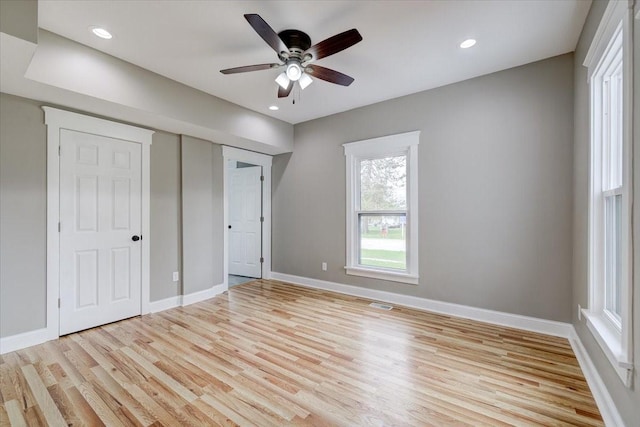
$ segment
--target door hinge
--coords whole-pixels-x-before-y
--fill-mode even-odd
[[[58,308],[62,307],[61,306],[61,300],[62,299],[58,298]]]
[[[61,156],[61,147],[59,144],[58,149],[58,155]]]
[[[262,256],[260,259],[260,263],[264,263],[264,259]]]
[[[260,222],[264,222],[264,217],[260,217]]]
[[[61,232],[61,222],[58,222],[58,232]]]
[[[260,181],[264,181],[264,176],[262,176],[264,175],[260,176]]]

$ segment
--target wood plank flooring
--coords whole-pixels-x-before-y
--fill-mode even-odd
[[[272,426],[444,426],[563,425],[600,426],[604,424],[569,344],[565,339],[399,307],[386,311],[370,307],[368,300],[294,286],[275,281],[256,281],[234,287],[226,294],[201,303],[123,321],[66,336],[58,340],[3,355],[0,360],[0,425],[175,426],[242,425]]]

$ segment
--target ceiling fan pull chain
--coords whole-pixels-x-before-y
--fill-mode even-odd
[[[294,100],[294,105],[297,98],[298,103],[300,102],[302,90],[299,84],[295,87]]]

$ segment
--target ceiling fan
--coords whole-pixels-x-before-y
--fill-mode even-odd
[[[316,60],[332,55],[348,48],[361,41],[362,37],[356,29],[348,30],[320,42],[312,46],[310,37],[302,31],[293,29],[285,30],[277,33],[257,14],[245,14],[244,16],[251,26],[278,55],[281,63],[273,63],[244,66],[220,70],[224,74],[231,74],[285,67],[285,71],[279,74],[275,81],[279,84],[278,98],[288,97],[297,81],[303,90],[313,81],[310,76],[332,83],[348,87],[354,80],[352,77],[334,70],[312,64]]]

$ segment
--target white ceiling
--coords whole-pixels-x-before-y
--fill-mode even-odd
[[[591,4],[591,0],[361,1],[152,1],[148,0],[110,1],[39,1],[39,26],[45,29],[112,55],[187,85],[253,110],[293,124],[467,79],[573,51]],[[320,65],[340,71],[356,79],[350,87],[344,87],[317,80],[301,93],[294,92],[296,103],[292,104],[293,96],[278,100],[275,79],[280,70],[269,70],[224,76],[218,70],[243,65],[277,62],[276,54],[255,32],[243,17],[244,13],[258,13],[276,32],[291,28],[302,30],[310,36],[313,44],[348,29],[357,28],[363,37],[363,41],[344,51],[318,61]],[[115,34],[112,40],[99,39],[90,33],[89,26],[103,26]],[[468,37],[479,40],[474,48],[463,50],[457,46]],[[281,110],[273,112],[267,109],[271,105],[278,105]]]

